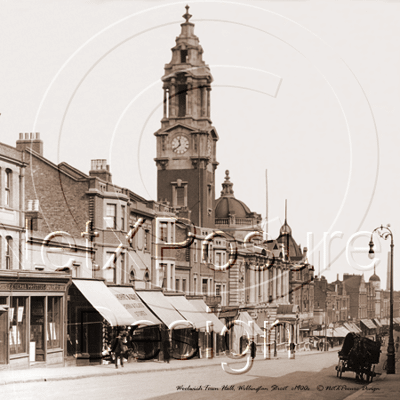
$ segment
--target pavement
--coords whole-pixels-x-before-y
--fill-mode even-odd
[[[230,365],[235,364],[244,364],[247,358],[237,359],[233,359],[224,355],[215,357],[211,359],[203,358],[195,358],[187,360],[179,360],[171,359],[170,363],[155,361],[136,362],[124,363],[124,367],[120,367],[116,369],[114,364],[110,364],[87,366],[68,366],[64,367],[62,364],[53,366],[49,365],[44,367],[32,367],[28,369],[10,369],[0,370],[0,385],[15,384],[33,382],[54,381],[78,379],[102,376],[109,376],[123,374],[146,373],[176,370],[181,370],[191,368],[199,368],[211,365],[220,365],[223,361]],[[309,351],[300,351],[296,352],[295,357],[305,357],[322,352],[315,350]],[[288,351],[279,351],[277,357],[273,357],[273,352],[271,352],[271,361],[288,358]],[[264,361],[263,353],[258,350],[254,362],[259,362]],[[341,348],[335,347],[328,350],[336,352]]]
[[[397,358],[395,368],[396,374],[388,374],[383,370],[381,375],[376,377],[376,378],[373,382],[366,385],[361,389],[348,397],[346,397],[346,400],[356,400],[354,399],[363,400],[392,399],[400,399],[400,358]]]
[[[146,373],[197,368],[205,367],[209,365],[220,365],[222,361],[231,364],[243,364],[245,359],[238,360],[230,358],[226,356],[219,356],[211,359],[203,358],[195,358],[188,360],[176,360],[172,359],[169,363],[154,361],[136,362],[124,363],[124,367],[115,368],[114,364],[110,364],[90,366],[73,366],[63,367],[62,365],[42,367],[40,368],[35,367],[21,370],[4,370],[0,371],[0,385],[18,384],[32,382],[55,381],[79,379],[102,376],[108,376],[139,373]],[[382,364],[379,364],[376,369],[377,375],[373,382],[365,385],[358,391],[345,398],[349,400],[395,399],[400,397],[400,362],[397,358],[396,367],[396,374],[390,376],[381,368]],[[296,359],[322,353],[316,350],[310,351],[298,351],[295,355]],[[276,357],[272,356],[270,362],[281,359],[287,359],[288,355],[286,351],[280,351]],[[255,362],[265,361],[262,352],[257,352]],[[336,352],[340,350],[340,346],[329,349],[329,352]]]

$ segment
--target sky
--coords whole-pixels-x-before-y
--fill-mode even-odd
[[[296,242],[309,248],[309,260],[330,282],[345,273],[362,274],[367,281],[373,272],[373,263],[367,256],[371,230],[390,223],[395,244],[398,238],[400,191],[396,177],[400,169],[399,138],[400,5],[399,1],[193,1],[189,3],[196,34],[204,50],[203,58],[210,68],[214,78],[211,95],[211,118],[220,138],[217,145],[216,194],[218,198],[226,170],[230,171],[235,196],[266,218],[266,170],[268,178],[268,234],[276,238],[284,219],[285,198],[288,203],[288,220]],[[44,142],[44,156],[56,163],[64,161],[88,174],[91,159],[108,159],[115,184],[128,188],[149,200],[157,200],[154,132],[159,129],[162,116],[162,77],[183,20],[186,2],[111,0],[76,1],[22,0],[17,2],[2,0],[0,17],[2,61],[0,65],[0,141],[14,146],[20,132],[39,132]],[[381,240],[375,233],[376,271],[386,289],[387,254],[390,249],[390,240]],[[394,288],[400,290],[400,273],[396,271],[395,251]]]

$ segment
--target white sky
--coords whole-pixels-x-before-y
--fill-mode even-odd
[[[330,260],[336,260],[324,274],[331,282],[338,274],[363,272],[349,264],[342,252],[349,237],[358,231],[369,231],[382,224],[391,223],[395,241],[400,240],[399,187],[397,180],[400,162],[397,156],[399,143],[400,3],[396,1],[256,1],[252,2],[190,1],[192,21],[204,50],[203,58],[210,66],[214,79],[211,102],[213,123],[219,133],[216,193],[220,192],[225,170],[229,168],[235,196],[265,217],[265,170],[268,169],[270,234],[276,238],[284,217],[284,200],[288,199],[288,221],[297,242],[307,246],[307,232],[313,232],[315,246],[321,241],[324,232],[343,231],[343,238],[332,241]],[[186,2],[96,1],[3,1],[0,16],[2,61],[0,65],[0,141],[14,146],[20,132],[39,132],[44,142],[44,155],[55,163],[65,161],[88,174],[91,159],[108,158],[115,184],[127,187],[146,198],[156,200],[155,131],[160,128],[162,92],[160,79],[179,33]],[[382,241],[377,272],[386,288],[386,254],[389,250],[389,241]],[[323,270],[326,253],[321,243],[310,257],[318,270],[318,258]],[[367,249],[353,258],[361,265],[368,265]],[[355,245],[368,247],[368,235],[357,240]],[[399,273],[395,269],[395,289],[400,290]],[[366,281],[372,273],[370,269],[365,272]]]

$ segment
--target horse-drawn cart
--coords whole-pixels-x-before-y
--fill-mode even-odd
[[[336,367],[337,375],[340,379],[345,371],[352,371],[356,373],[356,379],[362,380],[370,383],[376,375],[375,370],[375,364],[379,364],[380,350],[380,343],[354,333],[348,333],[345,339],[341,351],[338,352],[339,356],[339,361]]]

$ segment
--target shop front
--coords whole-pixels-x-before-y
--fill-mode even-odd
[[[70,279],[70,275],[58,272],[10,271],[2,271],[0,278],[0,367],[25,368],[37,363],[50,364],[59,364],[64,362],[64,353],[66,293]]]

